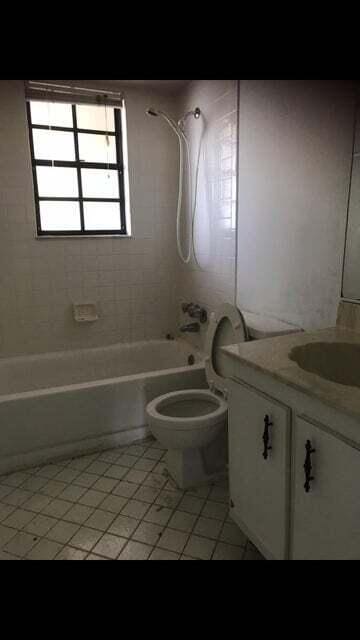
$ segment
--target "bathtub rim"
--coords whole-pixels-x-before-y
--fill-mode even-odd
[[[191,343],[181,336],[177,336],[173,339],[164,338],[141,340],[130,342],[117,342],[100,346],[78,347],[74,349],[65,349],[52,351],[17,354],[13,355],[0,355],[0,366],[9,362],[19,362],[30,359],[44,360],[66,356],[72,354],[82,358],[89,352],[94,353],[104,351],[106,352],[118,347],[123,348],[140,347],[145,346],[150,344],[155,345],[161,345],[169,343],[173,344],[179,343],[195,353],[201,360],[205,357],[203,351],[197,347],[193,346]]]
[[[140,373],[103,379],[52,387],[43,388],[27,391],[18,392],[9,394],[0,394],[0,404],[18,401],[22,399],[28,399],[50,395],[66,393],[70,391],[84,390],[85,389],[102,387],[110,385],[114,385],[127,382],[144,381],[148,378],[152,379],[164,375],[174,375],[178,373],[184,373],[190,371],[205,369],[205,363],[202,361],[196,364],[170,368],[154,370]]]

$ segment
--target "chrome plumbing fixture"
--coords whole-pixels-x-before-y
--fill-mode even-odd
[[[191,303],[183,303],[182,306],[182,310],[184,313],[188,313],[189,316],[193,318],[198,318],[200,321],[200,323],[205,323],[207,320],[207,313],[206,309],[197,304]]]
[[[200,326],[198,322],[193,322],[184,325],[180,327],[180,331],[183,332],[199,332],[200,330]]]
[[[201,110],[197,106],[194,110],[190,110],[183,115],[178,121],[176,125],[175,121],[165,112],[151,107],[146,110],[147,115],[156,117],[161,116],[166,120],[176,133],[182,135],[186,137],[183,129],[187,118],[192,115],[195,119],[199,119],[201,114]]]
[[[191,110],[185,113],[183,117],[179,119],[177,124],[181,130],[183,130],[185,122],[188,117],[192,115],[196,119],[200,118],[201,113],[200,109],[198,107],[193,110]]]

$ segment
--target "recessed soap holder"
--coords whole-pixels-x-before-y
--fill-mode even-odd
[[[93,322],[99,319],[96,304],[94,303],[74,303],[73,308],[74,320],[77,322]]]

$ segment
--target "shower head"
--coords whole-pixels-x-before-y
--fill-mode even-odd
[[[172,118],[167,114],[164,111],[155,109],[150,107],[146,110],[146,114],[150,116],[160,116],[165,119],[169,126],[170,126],[179,138],[184,137],[184,134],[180,128]]]
[[[185,113],[183,117],[179,119],[178,124],[182,131],[183,130],[185,123],[186,119],[191,115],[196,119],[199,119],[201,114],[201,110],[197,107],[193,110],[191,110]]]
[[[158,116],[159,114],[160,113],[156,110],[152,108],[148,108],[146,111],[146,114],[152,116]]]

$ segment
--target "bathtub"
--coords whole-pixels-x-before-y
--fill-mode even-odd
[[[158,395],[173,390],[189,388],[206,388],[203,355],[183,340],[157,340],[113,345],[104,347],[0,359],[0,474],[42,463],[52,459],[70,456],[129,443],[147,435],[145,407],[148,402]]]

